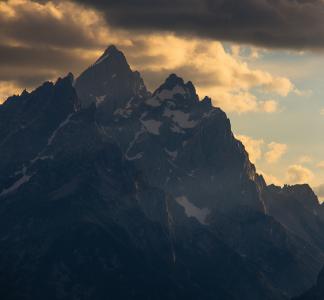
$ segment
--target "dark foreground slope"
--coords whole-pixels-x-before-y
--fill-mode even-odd
[[[172,74],[152,95],[147,91],[139,74],[131,70],[123,54],[114,47],[109,47],[100,59],[80,76],[73,85],[71,75],[53,84],[47,83],[33,92],[10,98],[0,108],[0,299],[238,299],[258,299],[281,300],[297,295],[311,287],[324,261],[321,234],[321,215],[311,229],[292,221],[284,223],[281,210],[283,204],[281,192],[267,186],[250,162],[243,146],[232,134],[229,120],[221,110],[212,106],[209,98],[199,99],[192,84]],[[305,194],[302,198],[316,206],[310,194]],[[300,220],[298,212],[288,208],[294,218]],[[305,221],[312,217],[306,213]]]
[[[45,142],[41,154],[25,164],[24,173],[1,193],[0,217],[0,267],[1,299],[141,299],[145,298],[162,299],[216,299],[239,299],[243,295],[257,299],[272,299],[276,294],[261,280],[255,267],[238,255],[198,222],[188,218],[172,196],[155,187],[151,187],[132,163],[124,159],[118,146],[102,132],[95,120],[95,106],[81,111],[72,111],[69,121],[59,125],[50,143]]]
[[[318,277],[318,279],[316,283],[311,289],[306,292],[300,297],[293,299],[296,300],[320,300],[324,299],[324,268],[320,273]]]

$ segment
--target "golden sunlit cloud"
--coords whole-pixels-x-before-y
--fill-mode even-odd
[[[298,161],[300,164],[307,163],[311,163],[313,161],[312,157],[311,157],[307,155],[302,155],[304,156],[299,157]]]
[[[28,0],[10,0],[0,4],[0,27],[7,29],[0,31],[0,37],[7,46],[26,47],[37,44],[39,49],[44,49],[45,53],[50,49],[66,55],[66,51],[79,62],[77,68],[71,57],[71,62],[57,68],[53,67],[52,72],[61,76],[68,71],[77,72],[97,56],[110,44],[115,44],[124,51],[132,67],[141,72],[150,89],[154,89],[171,73],[175,73],[194,82],[198,92],[201,96],[208,95],[212,97],[214,104],[229,112],[245,113],[252,112],[275,113],[278,109],[278,102],[273,99],[273,94],[283,98],[295,89],[293,83],[287,78],[273,75],[263,70],[250,68],[247,62],[250,58],[257,59],[258,51],[252,47],[250,57],[246,59],[240,55],[240,47],[235,45],[227,52],[221,42],[200,38],[187,38],[178,36],[172,33],[140,33],[134,34],[129,31],[114,29],[107,25],[103,15],[97,11],[68,1],[64,1],[40,3]],[[258,99],[252,90],[256,89],[272,95],[267,99]],[[9,49],[6,54],[11,60],[11,65],[15,64]],[[33,58],[38,68],[42,69],[42,65]],[[7,62],[6,57],[2,55]]]
[[[14,83],[10,82],[0,82],[0,104],[1,104],[7,99],[8,95],[16,95],[21,93],[21,88],[15,85]]]
[[[260,100],[250,91],[253,89],[259,89],[266,93],[277,94],[278,96],[285,97],[295,88],[288,78],[272,76],[270,73],[260,70],[251,69],[247,63],[238,58],[236,53],[227,52],[221,42],[199,39],[189,39],[176,36],[172,34],[155,35],[139,36],[133,39],[133,47],[128,47],[129,53],[136,53],[130,56],[130,62],[135,68],[143,71],[144,77],[148,82],[151,87],[155,84],[150,77],[157,78],[151,74],[164,73],[176,73],[183,77],[192,79],[196,86],[199,94],[211,96],[215,105],[219,106],[228,112],[236,112],[240,113],[253,112],[261,112],[272,113],[278,110],[278,103],[274,100]],[[141,51],[136,50],[136,45],[142,45]],[[168,51],[168,47],[176,50],[174,51]],[[147,74],[151,75],[146,77]]]
[[[324,169],[324,161],[320,161],[322,162],[319,162],[316,166],[321,169]]]
[[[257,160],[259,160],[262,156],[262,150],[261,148],[264,143],[265,142],[261,139],[252,139],[251,137],[244,135],[236,135],[236,138],[242,142],[245,147],[247,152],[248,152],[251,162],[255,164]]]
[[[287,151],[287,147],[288,148],[286,144],[282,144],[274,142],[271,143],[267,145],[269,150],[265,153],[265,158],[268,163],[273,163],[277,162]]]
[[[259,172],[261,173],[264,178],[266,182],[268,185],[273,184],[277,186],[282,186],[284,183],[275,176],[272,175],[265,172],[261,170]]]
[[[254,139],[251,137],[244,135],[236,135],[236,138],[240,140],[244,145],[246,149],[249,154],[251,161],[254,163],[262,158],[264,158],[266,162],[271,164],[276,162],[287,152],[288,146],[285,144],[278,143],[274,142],[272,142],[266,145],[263,139]],[[263,153],[265,147],[267,147],[267,152]]]
[[[0,30],[1,35],[11,44],[18,45],[28,45],[37,42],[38,46],[73,47],[77,48],[80,47],[89,48],[102,45],[101,42],[106,39],[111,38],[105,22],[101,15],[94,10],[88,9],[69,1],[61,1],[55,2],[51,1],[40,3],[28,0],[9,0],[0,4],[0,23],[2,27],[7,29],[4,31]]]
[[[308,183],[313,179],[314,175],[311,170],[308,169],[300,165],[292,165],[288,167],[286,179],[288,183],[293,184],[297,184]]]

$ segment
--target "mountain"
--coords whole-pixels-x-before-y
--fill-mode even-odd
[[[0,299],[146,299],[256,299],[283,300],[301,294],[313,285],[324,262],[322,228],[322,210],[313,192],[306,186],[283,187],[267,186],[262,176],[258,175],[242,143],[233,136],[229,119],[221,109],[213,107],[210,97],[200,100],[193,84],[172,73],[153,94],[147,90],[139,73],[131,70],[123,53],[111,45],[98,60],[75,80],[71,74],[55,83],[46,83],[34,91],[9,98],[0,108],[0,201]]]
[[[108,118],[109,115],[119,108],[124,107],[126,103],[130,98],[135,96],[141,98],[147,97],[148,93],[144,84],[143,80],[138,72],[133,72],[130,67],[123,53],[114,46],[110,46],[105,51],[101,57],[78,77],[74,85],[78,93],[82,106],[83,107],[87,107],[93,103],[101,106],[102,116],[102,121]]]
[[[295,300],[320,300],[324,299],[324,270],[323,268],[318,277],[318,279],[315,285],[308,291],[301,296],[302,297],[295,298]]]
[[[0,151],[1,155],[0,164],[0,189],[4,195],[13,188],[28,179],[30,177],[26,173],[27,168],[40,160],[45,159],[45,152],[46,148],[50,147],[57,133],[71,117],[74,112],[78,111],[80,107],[80,103],[72,84],[73,78],[71,73],[63,79],[59,79],[55,84],[47,82],[37,89],[32,93],[24,92],[19,96],[10,97],[0,108]]]
[[[323,207],[319,202],[317,197],[307,184],[301,185],[289,186],[287,185],[282,188],[272,185],[267,187],[264,192],[264,197],[267,204],[267,212],[274,217],[289,230],[299,237],[323,250],[324,250],[324,212]]]
[[[95,118],[96,108],[92,107],[74,113],[54,130],[55,136],[51,133],[40,158],[27,163],[25,173],[29,180],[24,182],[20,178],[10,186],[5,188],[1,195],[0,222],[1,250],[0,267],[1,299],[101,299],[108,296],[120,299],[141,299],[145,297],[160,299],[199,298],[210,299],[216,295],[225,299],[239,299],[241,294],[270,300],[275,292],[267,291],[256,270],[199,223],[187,217],[184,211],[171,196],[148,184],[140,173],[131,163],[124,159],[118,146],[99,128]]]
[[[228,245],[243,257],[247,258],[257,265],[272,286],[289,296],[298,294],[314,283],[323,263],[322,250],[288,230],[268,213],[270,202],[265,202],[267,188],[263,178],[257,175],[255,168],[250,162],[243,145],[235,139],[231,131],[230,122],[223,111],[211,105],[211,99],[207,98],[200,101],[191,82],[187,82],[172,73],[157,90],[143,99],[136,92],[123,107],[118,109],[102,122],[98,119],[104,128],[105,134],[111,137],[120,147],[126,159],[132,162],[143,174],[150,185],[157,187],[171,194],[190,216],[196,217],[199,222],[206,225]],[[97,108],[97,115],[108,115],[100,112],[110,98],[106,96],[104,101]],[[95,86],[88,85],[89,93]],[[261,241],[255,242],[256,236]],[[279,233],[274,236],[273,231]]]

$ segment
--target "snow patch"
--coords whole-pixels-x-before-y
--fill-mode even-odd
[[[60,124],[57,128],[52,134],[50,138],[49,137],[47,145],[50,146],[55,138],[60,129],[67,125],[68,124],[70,120],[73,115],[73,113],[71,114],[69,114],[66,119],[62,122]]]
[[[207,224],[206,219],[210,211],[208,208],[205,208],[201,209],[197,207],[192,203],[188,200],[186,196],[181,196],[176,198],[177,203],[183,207],[185,211],[186,214],[189,218],[192,217],[196,218],[200,223],[205,225]]]
[[[22,174],[23,176],[15,182],[8,188],[3,190],[0,194],[0,197],[7,195],[7,194],[15,192],[21,186],[26,183],[31,179],[33,175],[26,175],[27,168],[24,166],[22,170]]]
[[[154,107],[158,107],[162,104],[161,103],[157,97],[154,97],[149,99],[146,101],[147,106],[148,105]]]
[[[106,96],[107,95],[103,95],[101,96],[97,96],[96,99],[96,106],[98,106],[105,100]]]
[[[169,99],[169,100],[174,98],[174,96],[178,94],[181,95],[185,96],[187,93],[183,87],[178,85],[171,90],[169,90],[165,89],[158,92],[155,96],[151,98],[146,101],[146,104],[153,107],[158,107],[161,105],[162,101]]]
[[[129,156],[127,156],[127,160],[131,161],[141,159],[143,157],[143,153],[141,153],[143,152],[139,153],[131,157]]]
[[[18,171],[17,171],[13,174],[16,176],[21,174],[25,174],[27,170],[27,168],[24,164],[22,168],[22,169]]]
[[[169,151],[168,149],[164,148],[164,151],[170,156],[172,160],[175,160],[177,158],[178,152],[179,151]]]
[[[53,160],[54,158],[54,156],[52,155],[47,155],[41,156],[37,155],[35,158],[30,161],[32,165],[33,164],[37,161],[40,160],[44,161],[45,160]]]
[[[185,129],[188,128],[194,128],[197,124],[197,122],[195,121],[189,120],[190,118],[190,114],[179,110],[171,110],[167,108],[164,111],[163,116],[171,118],[178,126]]]
[[[151,119],[152,120],[141,120],[141,122],[144,126],[146,130],[150,133],[155,135],[159,135],[160,133],[160,128],[162,124],[162,122]]]
[[[144,133],[146,132],[145,128],[144,127],[140,127],[142,128],[137,132],[135,134],[133,139],[130,143],[126,151],[126,152],[125,156],[127,160],[132,160],[133,157],[130,157],[128,154],[136,143],[137,143],[137,139]]]
[[[122,116],[120,117],[128,118],[131,114],[133,112],[132,107],[132,101],[134,100],[133,96],[127,103],[125,107],[124,108],[120,108],[115,111],[114,114],[115,115]]]
[[[105,55],[97,61],[94,65],[97,65],[101,63],[109,57],[109,54],[107,54]]]
[[[193,177],[195,176],[195,170],[191,170],[191,171],[187,173],[188,176]]]
[[[172,124],[170,128],[171,131],[175,133],[184,134],[185,132],[185,131],[175,124]]]
[[[6,195],[15,191],[21,186],[26,183],[30,180],[32,176],[30,175],[24,175],[19,179],[11,186],[7,189],[5,189],[1,192],[0,197]]]
[[[174,96],[178,94],[183,96],[187,94],[186,90],[181,86],[177,85],[171,90],[169,90],[165,89],[157,93],[157,95],[156,95],[160,100],[173,99]]]

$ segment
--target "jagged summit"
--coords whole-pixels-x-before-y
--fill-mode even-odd
[[[74,80],[74,76],[73,73],[69,72],[66,76],[62,77],[59,77],[56,82],[55,84],[60,84],[62,82],[72,85],[73,85]]]
[[[180,77],[173,73],[169,75],[166,80],[164,85],[167,87],[169,87],[171,90],[174,86],[178,85],[182,86],[185,85],[183,78]]]
[[[307,208],[311,210],[316,209],[321,206],[320,205],[319,200],[314,192],[308,184],[298,184],[294,185],[284,185],[283,187],[279,187],[274,185],[269,185],[268,188],[270,190],[274,193],[281,194],[279,195],[292,199],[296,204],[297,200],[304,208]]]
[[[209,107],[213,106],[212,105],[212,99],[210,97],[206,96],[202,99],[202,101],[201,102],[205,105]]]
[[[83,107],[87,107],[94,102],[97,106],[105,106],[104,103],[110,107],[106,108],[110,111],[117,108],[121,107],[132,97],[144,97],[147,93],[143,80],[138,72],[133,72],[130,67],[123,53],[114,46],[112,45],[107,48],[99,59],[91,66],[87,69],[76,79],[75,86]]]
[[[111,63],[113,62],[120,67],[130,68],[129,67],[129,66],[126,59],[124,55],[116,46],[112,45],[110,45],[99,58],[95,63],[94,65],[96,65],[104,63]]]
[[[104,52],[104,55],[123,55],[123,53],[114,45],[112,44],[108,46]]]
[[[175,95],[181,95],[188,99],[191,99],[193,103],[197,103],[199,102],[199,98],[197,94],[196,95],[196,90],[194,86],[191,81],[190,81],[186,83],[184,82],[183,78],[180,77],[173,73],[169,75],[165,81],[153,94],[153,96],[157,96],[161,98],[167,97],[171,97],[171,98]]]

